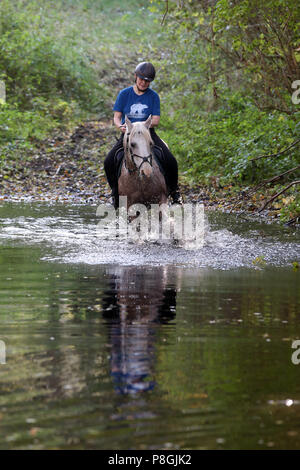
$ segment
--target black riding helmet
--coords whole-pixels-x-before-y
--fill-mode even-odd
[[[154,80],[156,72],[154,66],[149,62],[143,62],[138,64],[135,70],[136,75],[140,78],[151,82],[152,81]]]

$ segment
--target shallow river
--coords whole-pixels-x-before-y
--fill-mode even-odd
[[[292,229],[246,220],[233,215],[212,213],[207,214],[204,247],[197,249],[187,249],[181,244],[135,243],[120,239],[105,239],[97,233],[96,206],[31,203],[2,203],[0,207],[0,360],[0,448],[17,449],[77,449],[265,449],[300,448],[300,365],[294,364],[299,359],[291,344],[300,337],[300,270],[292,264],[300,260],[300,233]]]

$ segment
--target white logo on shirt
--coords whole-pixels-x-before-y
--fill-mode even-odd
[[[143,118],[147,116],[143,111],[144,109],[148,108],[148,106],[144,104],[138,103],[136,104],[131,105],[130,111],[128,115],[128,117],[137,118]]]

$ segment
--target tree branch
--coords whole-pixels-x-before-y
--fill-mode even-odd
[[[284,176],[293,172],[300,168],[300,165],[297,166],[284,172],[269,179],[263,181],[258,185],[251,189],[247,192],[245,193],[243,190],[243,194],[238,199],[235,203],[232,209],[233,210],[234,209],[245,201],[245,199],[249,199],[253,194],[264,186],[269,183],[272,183],[278,180]]]
[[[163,16],[161,23],[161,25],[163,25],[167,14],[169,10],[169,5],[168,0],[164,0],[166,1],[166,9]]]
[[[268,155],[264,155],[257,157],[254,158],[249,161],[254,161],[263,158],[269,158],[278,156],[283,154],[293,147],[299,144],[300,143],[300,139],[299,139],[295,141],[291,144],[291,145],[282,151],[281,151],[277,153]]]
[[[267,180],[262,181],[262,182],[251,190],[249,191],[248,195],[249,197],[254,193],[260,189],[264,186],[269,183],[272,183],[278,180],[284,176],[293,172],[300,168],[300,165],[286,171]]]
[[[261,212],[267,207],[268,204],[272,202],[278,197],[286,191],[292,186],[295,185],[300,184],[300,180],[297,180],[292,182],[283,189],[277,193],[264,204],[258,212],[260,213]]]
[[[297,215],[297,216],[291,219],[287,222],[286,221],[285,225],[290,226],[300,221],[300,215]]]

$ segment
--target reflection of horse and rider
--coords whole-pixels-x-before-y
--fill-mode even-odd
[[[103,316],[107,323],[109,334],[109,342],[111,346],[111,356],[110,360],[111,372],[114,382],[116,392],[124,394],[133,394],[152,390],[156,385],[153,379],[156,361],[156,345],[162,325],[169,325],[174,327],[175,323],[170,323],[175,319],[176,311],[176,301],[177,291],[180,287],[180,270],[170,270],[166,267],[135,267],[107,268],[106,273],[110,278],[109,287],[104,293],[102,302]]]
[[[130,132],[125,124],[125,119],[127,123],[145,122],[151,116],[150,134],[153,146],[159,151],[154,151],[154,155],[161,170],[164,175],[167,189],[167,195],[171,195],[172,203],[183,203],[178,188],[178,166],[175,158],[166,145],[155,132],[155,127],[159,124],[160,118],[160,99],[158,94],[149,87],[150,83],[155,77],[155,68],[150,62],[142,62],[135,68],[135,84],[120,91],[116,100],[114,107],[114,123],[116,127],[122,131],[121,136],[106,158],[104,164],[106,175],[112,191],[113,204],[117,209],[119,196],[118,179],[118,170],[119,166],[117,156],[123,148],[124,144],[124,133],[128,140]],[[146,158],[136,155],[146,161]]]

